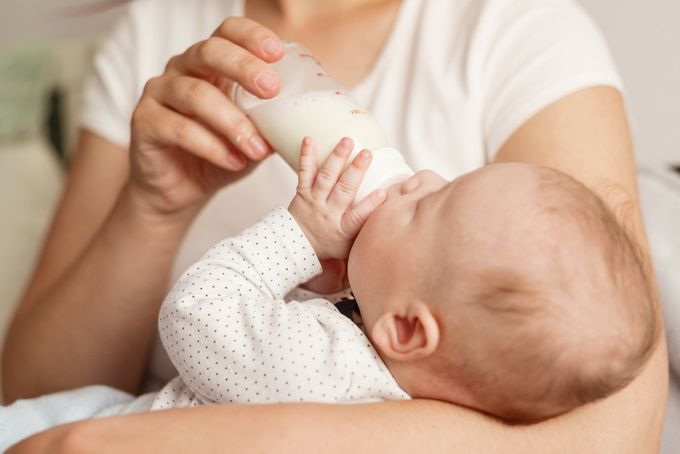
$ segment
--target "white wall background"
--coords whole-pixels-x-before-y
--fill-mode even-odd
[[[629,104],[628,109],[631,119],[636,145],[638,160],[644,162],[672,162],[680,165],[680,0],[578,0],[590,12],[605,34],[626,86]]]

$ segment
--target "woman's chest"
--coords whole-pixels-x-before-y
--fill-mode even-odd
[[[379,59],[396,25],[399,16],[402,0],[387,0],[331,14],[322,11],[312,19],[298,21],[284,18],[272,11],[271,6],[265,7],[269,2],[251,0],[246,2],[245,9],[246,16],[266,26],[284,40],[298,42],[305,46],[342,85],[349,88],[354,87],[366,77]]]

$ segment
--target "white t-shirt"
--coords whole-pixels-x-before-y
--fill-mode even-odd
[[[310,243],[288,210],[279,207],[237,236],[220,241],[184,273],[167,296],[160,310],[159,329],[163,343],[180,375],[161,390],[153,405],[153,409],[193,406],[210,403],[272,403],[295,402],[345,403],[409,398],[408,394],[402,390],[362,330],[325,298],[314,298],[304,301],[291,300],[285,297],[298,286],[321,272],[321,265]]]
[[[401,151],[412,170],[432,169],[449,179],[487,164],[516,129],[541,109],[568,94],[588,86],[607,85],[621,89],[621,82],[601,34],[587,14],[572,0],[403,0],[395,24],[372,70],[351,92],[383,125],[392,144]],[[95,62],[95,70],[86,87],[82,126],[127,149],[131,114],[148,79],[161,74],[169,58],[210,35],[227,15],[243,15],[244,0],[141,0],[132,3],[103,46]],[[287,206],[294,193],[296,177],[279,156],[266,159],[249,177],[220,191],[197,218],[180,249],[173,271],[172,281],[216,241],[238,233],[276,206]],[[152,373],[166,382],[176,374],[158,348],[151,365]]]

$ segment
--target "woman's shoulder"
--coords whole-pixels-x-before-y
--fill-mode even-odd
[[[243,0],[135,0],[127,4],[113,27],[101,43],[95,59],[93,71],[85,87],[82,125],[125,148],[129,141],[129,120],[146,83],[149,79],[162,73],[170,57],[183,52],[194,43],[208,38],[226,16],[241,14]]]
[[[164,64],[168,57],[183,51],[193,43],[208,38],[224,19],[229,16],[242,14],[243,0],[137,0],[128,4],[117,26],[124,29],[125,39],[131,40],[130,52],[136,53],[140,56],[153,62],[155,57],[161,58]]]
[[[170,57],[183,52],[190,46],[197,42],[208,38],[226,17],[234,15],[241,15],[243,0],[138,0],[130,3],[120,19],[118,26],[109,39],[109,44],[113,46],[120,44],[121,52],[127,55],[130,65],[129,70],[133,71],[138,83],[142,83],[162,71]]]
[[[418,10],[417,14],[421,21],[431,24],[439,23],[450,33],[468,33],[477,32],[480,26],[492,28],[503,28],[528,14],[563,13],[584,15],[584,10],[575,0],[464,0],[456,1],[420,0],[416,2]],[[553,16],[556,21],[560,14]],[[553,23],[546,23],[545,26],[549,27]]]
[[[181,17],[190,25],[189,20],[208,14],[219,12],[228,12],[242,9],[244,0],[132,0],[126,7],[128,12],[133,15],[140,16],[149,16],[148,20],[155,20],[159,22],[166,18],[176,16]]]
[[[192,34],[205,38],[205,34],[210,34],[226,16],[242,14],[243,0],[136,0],[129,4],[122,20],[129,21],[136,27],[137,37],[155,36],[171,42],[180,37]]]
[[[411,2],[405,2],[407,27],[403,27],[403,39],[410,39],[413,44],[403,43],[406,49],[415,47],[419,54],[428,58],[425,66],[434,66],[448,74],[459,72],[463,74],[485,65],[497,56],[526,52],[534,53],[560,42],[575,52],[580,51],[583,43],[600,48],[603,42],[598,28],[583,8],[574,0],[461,0],[455,1],[415,0]]]

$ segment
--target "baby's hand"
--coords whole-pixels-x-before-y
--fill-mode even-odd
[[[357,190],[371,161],[371,152],[363,149],[343,172],[343,169],[353,148],[353,141],[348,138],[343,138],[317,172],[314,148],[310,138],[306,137],[302,144],[299,167],[297,192],[288,209],[300,226],[320,259],[347,258],[353,242],[367,218],[385,199],[385,191],[377,190],[353,207],[352,203]]]

